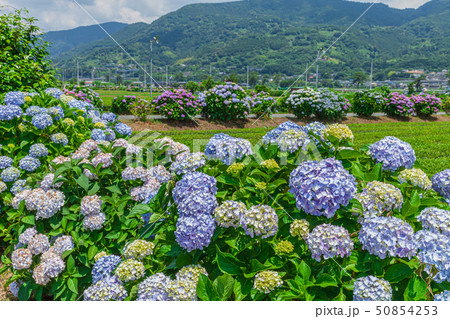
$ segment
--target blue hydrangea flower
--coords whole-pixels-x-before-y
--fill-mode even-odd
[[[301,164],[290,174],[290,191],[295,197],[298,209],[302,209],[308,214],[319,216],[323,215],[329,218],[333,217],[338,209],[342,206],[347,206],[357,191],[355,178],[344,169],[341,162],[333,158],[329,158],[319,162],[313,161],[308,161]]]
[[[92,270],[92,277],[93,283],[95,283],[112,275],[114,271],[117,266],[122,260],[123,259],[119,256],[115,255],[109,255],[102,257],[96,261]]]
[[[48,156],[49,152],[45,145],[41,143],[36,143],[30,147],[29,154],[30,156],[35,157],[44,157]]]
[[[446,198],[450,198],[450,169],[447,169],[434,175],[432,179],[432,188],[442,196]]]
[[[23,112],[20,106],[14,105],[0,105],[0,121],[10,121],[23,115]]]
[[[123,123],[120,122],[116,124],[114,128],[116,132],[120,134],[121,135],[125,135],[130,136],[132,133],[131,127]]]
[[[19,168],[29,172],[33,172],[38,168],[39,168],[41,164],[39,160],[37,158],[27,155],[19,161]]]
[[[353,298],[354,301],[392,301],[392,289],[388,281],[384,279],[379,278],[372,276],[368,276],[366,277],[361,277],[356,280],[354,285]]]
[[[439,294],[436,294],[434,297],[434,301],[450,301],[450,292],[449,290],[445,290],[445,291]]]
[[[74,108],[80,110],[84,111],[82,112],[87,112],[86,108],[82,102],[76,99],[71,99],[68,104],[70,108]]]
[[[93,129],[91,132],[91,139],[98,142],[99,141],[104,141],[106,140],[106,136],[103,130],[99,129]]]
[[[173,197],[177,205],[186,198],[186,197],[196,193],[209,193],[214,195],[217,193],[216,180],[214,177],[198,172],[187,174],[183,176],[183,177],[176,185],[173,192]]]
[[[12,165],[13,161],[13,159],[7,156],[0,156],[0,169],[4,169],[10,167]]]
[[[169,277],[161,273],[157,273],[149,277],[139,284],[139,288],[137,294],[137,301],[168,301],[168,287],[171,281]]]
[[[48,114],[54,117],[55,120],[59,120],[63,118],[64,118],[64,111],[61,106],[57,106],[55,107],[51,107],[46,110],[47,114]]]
[[[314,228],[308,235],[306,241],[313,258],[320,262],[323,256],[324,260],[338,256],[343,257],[350,256],[353,248],[353,243],[348,232],[344,227],[328,224],[323,224]]]
[[[32,119],[32,123],[36,128],[41,129],[45,129],[45,128],[50,126],[53,124],[53,120],[51,116],[47,114],[43,113],[42,113],[35,115]]]
[[[16,195],[26,189],[32,189],[28,186],[29,187],[24,186],[26,185],[26,180],[22,180],[24,179],[15,181],[13,185],[10,190],[13,195]]]
[[[211,215],[214,210],[217,206],[217,202],[216,198],[213,194],[206,192],[197,193],[187,197],[181,202],[178,205],[178,212],[180,216],[197,216],[201,214],[206,214]]]
[[[116,139],[116,135],[114,131],[112,129],[108,128],[104,131],[105,135],[105,140],[109,142],[111,142],[115,140]]]
[[[412,228],[407,222],[395,217],[377,217],[363,221],[363,222],[359,235],[359,239],[363,249],[368,251],[371,254],[379,256],[381,259],[385,259],[388,255],[391,257],[406,257],[410,258],[415,255],[416,249],[413,238],[414,232]]]
[[[323,132],[326,128],[326,125],[323,124],[319,122],[313,122],[304,126],[303,128],[308,134],[312,134],[311,133],[319,137],[321,137]],[[316,137],[311,137],[311,139],[317,146],[320,142],[319,141]]]
[[[13,91],[5,94],[4,101],[5,104],[9,104],[19,106],[25,104],[25,95],[21,92],[17,91]]]
[[[436,208],[434,207],[426,207],[420,214],[416,219],[421,222],[424,229],[439,233],[441,233],[446,236],[450,237],[450,211]]]
[[[20,172],[17,168],[13,167],[9,167],[5,169],[2,172],[0,176],[3,181],[6,182],[11,182],[15,181],[19,178],[20,174]]]
[[[53,142],[57,144],[61,144],[65,146],[68,144],[68,139],[66,135],[62,133],[56,133],[52,135],[50,137]]]
[[[245,156],[253,154],[252,146],[250,142],[247,140],[239,138],[235,138],[223,133],[221,133],[213,136],[209,141],[205,148],[205,153],[206,157],[210,159],[214,159],[222,161],[225,165],[230,165],[237,160],[241,159]]]
[[[432,232],[434,231],[421,230],[414,235],[414,240],[416,247],[419,251],[417,256],[420,261],[426,265],[425,271],[429,274],[433,276],[433,280],[439,283],[446,281],[450,281],[450,238],[440,233]],[[434,270],[434,269],[437,269],[437,275]]]
[[[117,117],[114,113],[105,113],[101,115],[101,119],[111,123],[115,122]]]
[[[177,161],[173,162],[170,168],[171,171],[179,175],[183,175],[188,173],[193,172],[199,168],[203,167],[206,163],[206,160],[204,154],[200,152],[196,153],[185,153],[178,158],[177,156]]]
[[[189,252],[196,249],[202,249],[208,246],[214,233],[215,227],[215,223],[212,215],[202,214],[195,217],[180,217],[177,222],[176,226],[177,228],[175,232],[176,240],[178,244]]]
[[[28,107],[26,110],[25,115],[28,116],[32,117],[38,114],[45,113],[46,113],[46,108],[38,107],[40,106],[33,106],[35,105]]]
[[[123,301],[128,295],[128,294],[121,281],[115,276],[109,276],[97,282],[88,288],[83,292],[85,302],[86,301],[108,301],[112,300],[119,301]]]
[[[415,153],[410,144],[402,141],[396,137],[388,136],[377,142],[373,144],[369,147],[369,153],[374,160],[378,163],[383,163],[383,170],[394,172],[401,168],[405,168],[410,169],[414,164],[416,160]]]
[[[61,95],[63,95],[63,93],[60,89],[56,88],[47,88],[45,91],[46,94],[51,96],[57,99],[60,99]]]
[[[292,122],[288,121],[281,124],[276,128],[267,133],[263,138],[263,143],[266,145],[271,144],[275,144],[280,134],[286,131],[294,129],[295,130],[303,130],[302,127]]]

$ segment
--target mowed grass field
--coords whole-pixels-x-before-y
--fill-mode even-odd
[[[411,144],[416,153],[417,162],[429,176],[446,169],[450,169],[450,122],[439,122],[437,123],[396,123],[374,124],[354,124],[348,125],[355,135],[354,143],[356,147],[361,147],[368,144],[371,144],[387,136],[394,136],[402,140]],[[250,140],[253,145],[257,143],[272,127],[265,128],[245,129],[234,129],[218,131],[167,131],[161,132],[162,135],[167,136],[178,142],[188,145],[192,151],[194,144],[194,140],[202,140],[196,144],[201,145],[200,150],[204,150],[204,146],[213,135],[218,133],[223,132],[232,136]]]
[[[116,90],[98,90],[94,91],[97,92],[100,96],[104,102],[105,106],[111,106],[113,101],[114,97],[134,95],[135,96],[139,96],[143,98],[148,101],[152,100],[150,96],[150,92],[135,92]],[[160,95],[160,92],[153,92],[153,96],[152,94],[153,99]]]

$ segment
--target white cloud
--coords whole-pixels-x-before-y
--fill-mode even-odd
[[[0,0],[0,5],[9,5],[18,8],[28,8],[30,15],[39,19],[38,23],[45,31],[67,29],[73,28],[82,25],[91,25],[96,22],[78,6],[75,1],[85,8],[97,21],[102,22],[117,21],[126,23],[141,22],[149,23],[161,16],[191,3],[213,3],[224,2],[227,0]],[[430,0],[379,0],[393,7],[403,8],[408,7],[416,7]],[[360,0],[360,2],[373,2],[373,0]]]

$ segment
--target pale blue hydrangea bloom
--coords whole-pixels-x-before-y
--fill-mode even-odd
[[[450,169],[447,169],[434,175],[432,179],[433,190],[437,192],[442,196],[448,199],[450,198]]]
[[[348,232],[344,227],[328,224],[323,224],[314,228],[308,235],[306,241],[313,258],[320,262],[322,257],[324,260],[338,256],[343,257],[350,256],[353,248],[353,243]]]
[[[372,276],[368,276],[366,277],[361,277],[356,280],[354,285],[353,298],[354,301],[392,301],[392,289],[388,281],[384,279],[379,278]]]
[[[373,144],[369,147],[369,153],[374,160],[378,163],[383,163],[383,170],[394,172],[401,168],[405,168],[410,169],[414,164],[416,160],[415,153],[410,144],[402,141],[396,137],[388,136],[377,142]]]

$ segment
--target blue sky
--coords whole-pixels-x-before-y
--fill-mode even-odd
[[[203,2],[203,3],[226,2],[223,0],[0,0],[0,5],[9,5],[17,8],[21,8],[25,7],[29,10],[31,15],[39,19],[39,25],[46,31],[68,29],[83,25],[90,25],[95,24],[94,20],[81,9],[76,3],[77,2],[85,8],[94,18],[100,22],[117,21],[129,23],[138,22],[145,22],[149,23],[161,16],[165,14],[178,9],[187,4]],[[430,0],[381,0],[379,1],[397,8],[415,8],[429,1]],[[372,2],[375,0],[360,0],[360,2]]]

